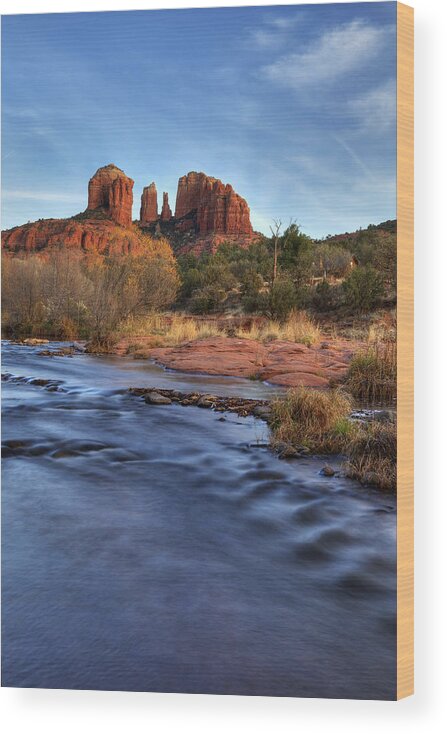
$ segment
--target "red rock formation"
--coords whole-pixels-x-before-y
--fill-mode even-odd
[[[3,247],[7,253],[41,252],[47,248],[64,247],[84,253],[94,253],[98,255],[136,253],[142,251],[141,234],[132,225],[133,181],[114,165],[110,164],[99,169],[89,181],[88,192],[88,207],[85,212],[69,219],[55,219],[43,220],[11,229],[2,234]],[[191,172],[179,180],[175,219],[169,205],[167,192],[163,194],[162,214],[158,217],[157,194],[154,182],[144,189],[141,199],[140,222],[143,226],[154,226],[168,238],[172,235],[178,253],[192,252],[198,255],[203,252],[215,252],[222,242],[230,241],[245,248],[260,235],[252,231],[247,203],[229,185],[200,173]]]
[[[140,254],[146,249],[137,232],[132,229],[125,229],[109,219],[48,219],[16,227],[2,233],[2,246],[6,254],[43,253],[47,250],[58,249],[72,250],[74,254],[115,255]]]
[[[165,221],[169,221],[173,218],[171,207],[170,209],[168,198],[168,193],[164,192],[163,193],[163,204],[160,219],[165,222]]]
[[[132,191],[134,182],[120,169],[113,164],[99,168],[89,182],[88,191],[88,210],[102,209],[106,214],[117,223],[125,227],[130,227],[132,222],[132,213],[133,195]]]
[[[140,223],[143,225],[152,223],[158,220],[157,190],[154,181],[150,185],[144,188],[141,198],[140,219]]]
[[[201,236],[205,236],[209,234],[252,235],[253,231],[250,220],[250,212],[246,201],[236,193],[229,184],[223,184],[220,180],[210,177],[203,173],[191,172],[179,179],[175,215],[176,219],[195,218],[196,229]],[[180,229],[184,229],[181,222]]]

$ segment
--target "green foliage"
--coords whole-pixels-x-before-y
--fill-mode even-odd
[[[345,296],[345,301],[349,308],[356,313],[364,313],[374,309],[380,301],[384,293],[383,279],[379,272],[369,265],[368,266],[355,268],[346,279],[343,283],[343,288]]]
[[[287,271],[289,276],[297,286],[304,284],[311,275],[314,258],[314,244],[312,239],[300,231],[299,226],[293,223],[285,231],[283,235],[280,239],[278,264],[281,271]]]
[[[244,249],[233,243],[222,243],[215,254],[205,253],[197,257],[191,254],[180,256],[178,262],[181,281],[179,304],[187,310],[203,313],[211,312],[219,308],[239,306],[247,313],[258,313],[284,320],[293,308],[301,309],[310,307],[323,312],[338,308],[343,302],[354,312],[365,312],[377,305],[383,296],[393,297],[395,289],[396,257],[396,242],[395,222],[386,222],[379,226],[372,226],[344,236],[329,237],[323,242],[315,242],[294,223],[270,238],[264,237]],[[277,270],[274,284],[274,260],[275,240],[277,244]],[[351,265],[353,256],[360,266],[359,271],[355,276]],[[315,289],[312,285],[312,276],[325,278]],[[334,279],[341,280],[346,279],[346,287],[330,284]]]
[[[316,276],[324,277],[325,279],[329,276],[338,277],[338,278],[346,276],[348,274],[352,257],[349,250],[335,244],[322,243],[315,246],[314,253],[314,272]]]
[[[382,273],[385,282],[394,289],[396,289],[397,281],[397,250],[396,235],[385,233],[377,241],[372,261],[375,268]]]
[[[221,308],[226,296],[225,290],[217,285],[209,284],[195,291],[191,299],[189,304],[191,312],[195,314],[206,314],[216,312]]]
[[[291,278],[281,277],[276,279],[271,288],[268,301],[269,316],[280,321],[285,321],[289,315],[297,306],[297,292],[294,284]]]

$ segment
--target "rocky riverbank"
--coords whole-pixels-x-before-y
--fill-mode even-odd
[[[171,346],[153,347],[153,338],[138,338],[138,349],[133,349],[131,338],[121,339],[113,348],[112,353],[121,356],[132,354],[139,359],[150,359],[165,367],[183,372],[197,373],[254,379],[285,387],[306,387],[325,388],[342,381],[346,375],[350,361],[358,345],[351,341],[339,339],[326,339],[311,346],[277,339],[267,343],[245,338],[218,336],[213,336]]]
[[[176,390],[156,388],[143,388],[132,387],[128,390],[132,394],[143,398],[146,403],[157,405],[168,405],[172,403],[176,403],[186,406],[193,406],[212,409],[218,412],[233,412],[240,416],[245,417],[252,415],[268,422],[271,416],[271,409],[268,401],[264,400],[258,400],[235,397],[223,397],[210,394],[194,392],[187,393]]]

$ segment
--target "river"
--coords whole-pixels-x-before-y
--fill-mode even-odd
[[[39,348],[3,343],[3,371],[27,379],[3,382],[3,439],[5,450],[2,469],[3,686],[350,698],[393,699],[396,693],[396,498],[341,477],[323,477],[318,473],[325,462],[320,456],[281,461],[263,445],[267,429],[262,421],[194,407],[148,405],[126,391],[128,387],[152,386],[260,398],[269,397],[275,389],[249,380],[172,373],[146,361],[78,354],[73,357],[38,357]],[[29,382],[34,377],[56,380],[51,390]]]

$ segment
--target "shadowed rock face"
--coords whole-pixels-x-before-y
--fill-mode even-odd
[[[175,214],[175,219],[191,220],[196,226],[198,232],[202,237],[210,234],[251,235],[253,231],[250,220],[250,211],[246,201],[235,192],[230,184],[224,184],[219,180],[202,173],[191,172],[179,179],[177,194]]]
[[[152,223],[158,221],[158,214],[157,191],[155,183],[153,181],[150,185],[144,188],[141,198],[140,221],[142,225]]]
[[[93,177],[90,179],[88,189],[88,210],[102,209],[112,220],[125,227],[130,227],[132,223],[133,186],[134,182],[120,169],[113,164],[110,164],[97,170]]]

